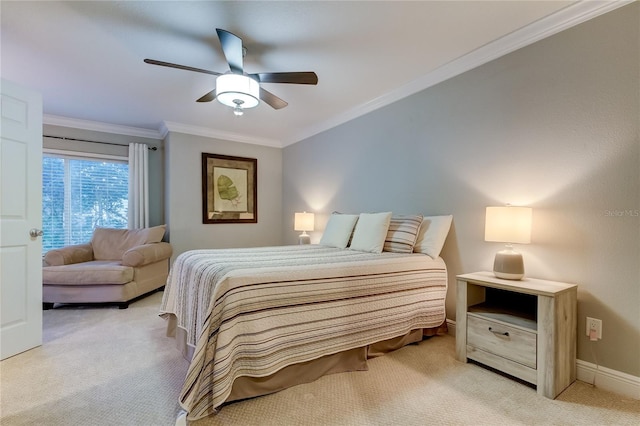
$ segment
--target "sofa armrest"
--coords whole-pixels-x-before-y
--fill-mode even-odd
[[[170,244],[165,242],[146,244],[134,247],[125,252],[121,263],[126,266],[137,267],[157,262],[171,257],[172,253],[172,248]]]
[[[47,266],[58,266],[93,261],[93,250],[90,243],[74,245],[64,247],[59,249],[54,249],[49,251],[45,254],[44,261]]]

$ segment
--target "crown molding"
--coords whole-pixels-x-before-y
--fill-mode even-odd
[[[223,131],[204,127],[190,125],[168,121],[163,121],[159,131],[163,138],[170,132],[174,132],[230,141],[258,145],[282,148],[283,144],[279,141],[270,139],[253,137],[236,133]]]
[[[45,114],[43,118],[43,124],[51,125],[161,140],[165,138],[169,132],[175,132],[231,141],[282,148],[323,132],[419,92],[514,51],[601,15],[631,3],[636,0],[582,0],[498,39],[456,59],[411,82],[320,123],[306,128],[284,141],[255,137],[203,127],[167,121],[163,121],[157,130],[132,127]]]
[[[154,130],[106,123],[79,119],[46,114],[43,117],[43,124],[93,131],[124,135],[135,137],[140,137],[161,140],[164,138],[158,130]]]
[[[381,96],[364,103],[328,120],[308,128],[295,135],[292,139],[285,141],[283,146],[290,145],[337,126],[414,94],[507,54],[613,10],[631,3],[636,0],[582,0],[485,45],[446,64],[425,75]]]

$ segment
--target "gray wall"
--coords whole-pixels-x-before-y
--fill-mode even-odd
[[[640,377],[640,200],[639,79],[640,48],[639,35],[640,6],[637,2],[524,48],[405,99],[283,149],[284,243],[296,243],[292,213],[304,210],[317,212],[317,227],[312,239],[318,240],[329,212],[393,211],[399,213],[454,214],[454,223],[442,255],[450,268],[447,317],[455,320],[455,274],[491,269],[494,253],[502,248],[500,244],[484,242],[484,208],[489,205],[518,204],[534,207],[532,244],[518,247],[524,256],[528,276],[579,284],[578,305],[578,358],[593,363],[592,348],[602,366]],[[585,336],[585,316],[603,319],[603,340],[592,345]]]
[[[165,139],[165,176],[167,183],[165,213],[167,218],[170,240],[174,250],[174,257],[187,250],[203,248],[217,248],[248,247],[278,245],[282,244],[282,149],[227,141],[192,135],[170,132]],[[202,224],[201,152],[252,158],[257,158],[258,212],[258,224]]]
[[[164,174],[163,170],[164,160],[163,144],[161,140],[148,138],[122,135],[103,132],[49,125],[44,124],[43,129],[43,135],[80,139],[84,141],[62,140],[44,137],[43,142],[44,148],[112,155],[128,157],[128,143],[145,143],[158,149],[154,151],[149,151],[149,177],[150,181],[149,190],[150,226],[155,226],[165,223],[163,207],[164,201]],[[83,141],[105,142],[110,143],[91,143]],[[121,146],[110,145],[108,144],[116,144]]]

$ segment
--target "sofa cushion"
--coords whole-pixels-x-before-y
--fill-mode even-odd
[[[163,238],[166,231],[166,225],[161,225],[149,228],[139,230],[144,231],[145,237],[145,244],[161,242]]]
[[[124,266],[118,261],[92,261],[88,262],[57,266],[47,266],[43,267],[43,284],[72,285],[86,285],[107,284],[122,285],[132,281],[134,273],[134,269],[128,266]]]
[[[125,252],[130,249],[137,246],[150,243],[156,243],[161,241],[165,233],[166,225],[153,227],[140,229],[126,229],[96,228],[91,239],[91,244],[93,248],[93,255],[95,260],[121,260]]]

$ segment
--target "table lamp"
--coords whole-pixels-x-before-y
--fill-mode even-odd
[[[301,212],[303,213],[296,212],[294,222],[294,230],[299,231],[303,231],[299,238],[299,244],[310,244],[310,236],[305,232],[314,230],[314,213]]]
[[[501,278],[515,280],[521,280],[524,276],[524,265],[522,255],[514,250],[512,244],[528,244],[531,240],[532,209],[527,207],[519,207],[506,205],[501,207],[486,207],[485,241],[500,242],[506,243],[505,249],[498,252],[495,257],[493,271],[496,277]]]

